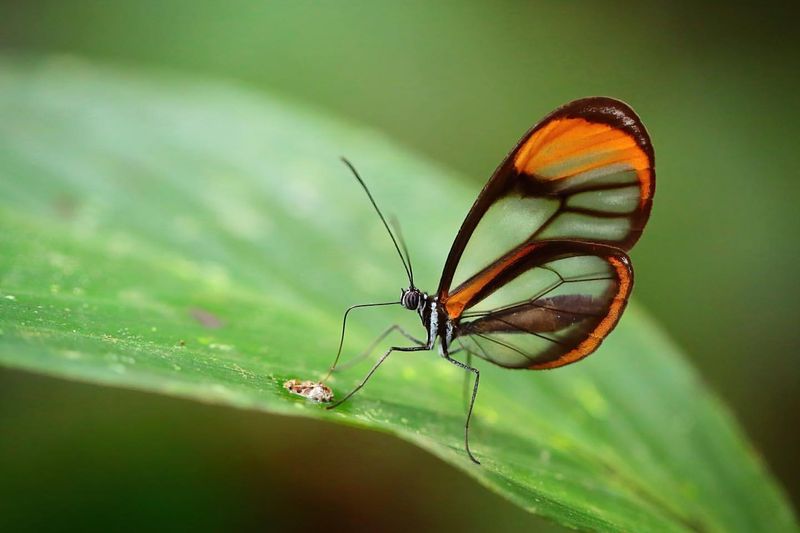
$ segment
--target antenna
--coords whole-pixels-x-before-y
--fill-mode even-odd
[[[346,158],[342,157],[341,159],[349,168],[366,193],[369,199],[381,220],[389,235],[396,249],[405,270],[411,286],[414,287],[412,272],[410,268],[410,263],[407,264],[396,239],[374,199],[366,185],[352,164]]]
[[[410,279],[412,288],[414,286],[413,277],[413,269],[409,251],[405,242],[398,219],[394,216],[390,214],[390,224],[394,230],[403,251],[405,253],[406,259],[410,273]]]

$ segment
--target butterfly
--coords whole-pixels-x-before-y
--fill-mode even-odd
[[[349,162],[345,161],[368,196],[390,236],[406,271],[410,287],[402,289],[399,301],[351,306],[345,311],[338,353],[328,375],[335,370],[341,353],[348,313],[359,307],[398,304],[419,315],[427,337],[419,340],[395,324],[384,332],[366,353],[395,330],[405,336],[413,345],[389,347],[356,388],[329,408],[335,408],[360,390],[391,353],[431,350],[438,344],[440,357],[475,376],[464,425],[465,452],[473,462],[480,464],[469,448],[469,428],[480,380],[480,371],[471,364],[473,355],[505,368],[542,370],[556,368],[579,361],[595,351],[618,323],[633,288],[633,269],[627,253],[639,239],[650,213],[655,189],[654,151],[648,133],[637,115],[626,103],[607,97],[590,97],[565,104],[533,126],[500,164],[478,196],[457,233],[445,263],[436,293],[425,293],[414,285],[411,259],[397,225],[393,233],[361,177]],[[464,362],[452,356],[465,354]]]

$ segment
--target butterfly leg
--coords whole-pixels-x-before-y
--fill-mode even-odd
[[[470,376],[467,372],[464,376],[462,391],[462,400],[465,413],[468,412],[470,395]],[[449,355],[452,356],[461,352],[466,352],[466,365],[471,366],[472,355],[475,353],[462,345],[460,345],[461,347],[449,352]]]
[[[463,382],[462,393],[462,399],[464,406],[465,411],[468,412],[470,405],[469,398],[469,394],[470,378],[469,374],[465,374]],[[472,357],[473,353],[470,349],[465,349],[467,355],[466,356],[465,364],[470,367],[472,363]]]
[[[480,465],[480,463],[471,452],[469,446],[469,430],[472,413],[479,386],[480,373],[478,369],[450,357],[450,354],[445,354],[443,357],[451,363],[463,369],[475,374],[475,381],[473,387],[471,398],[467,412],[467,416],[465,424],[465,448],[468,455],[473,462]]]
[[[397,305],[397,302],[386,302],[380,303],[359,304],[353,305],[347,308],[343,316],[340,340],[337,352],[332,365],[330,366],[326,375],[321,381],[326,381],[334,371],[340,358],[345,337],[347,319],[350,312],[356,309],[370,307],[374,307],[392,305]]]
[[[374,340],[361,354],[350,360],[340,364],[337,366],[336,371],[341,371],[352,367],[370,355],[377,345],[381,342],[393,332],[396,331],[412,342],[420,346],[422,346],[427,343],[414,337],[400,326],[396,324],[390,327]]]
[[[480,355],[474,350],[464,345],[462,337],[455,340],[459,346],[456,350],[448,352],[450,356],[454,355],[463,351],[467,354],[465,362],[467,366],[472,366],[472,356],[480,357]],[[470,375],[465,373],[463,382],[462,397],[465,413],[468,412],[470,401]],[[483,350],[482,346],[473,338],[469,338],[479,349]]]
[[[432,347],[427,344],[421,346],[405,347],[390,347],[381,357],[358,385],[349,393],[343,398],[337,402],[327,407],[327,409],[332,409],[342,404],[362,388],[377,369],[388,357],[393,351],[409,352],[430,350]]]

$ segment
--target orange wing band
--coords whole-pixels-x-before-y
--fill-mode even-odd
[[[636,171],[640,186],[641,205],[645,205],[652,197],[652,185],[651,158],[631,134],[610,124],[589,121],[583,118],[573,117],[566,117],[552,120],[536,131],[524,142],[515,155],[513,161],[515,170],[532,177],[537,181],[548,182],[571,178],[580,174],[611,166],[631,169]]]
[[[491,282],[502,272],[506,270],[517,261],[529,255],[529,254],[535,246],[534,244],[528,244],[519,247],[515,253],[504,257],[483,271],[475,278],[466,283],[463,287],[452,295],[444,297],[444,304],[450,320],[457,320],[460,316],[465,308],[479,292]]]

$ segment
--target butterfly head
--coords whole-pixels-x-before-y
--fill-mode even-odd
[[[421,291],[413,286],[407,289],[402,289],[400,302],[407,310],[417,310],[423,300],[423,295]]]

